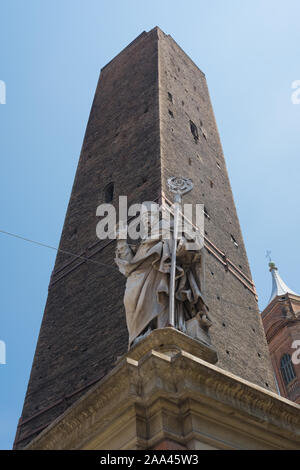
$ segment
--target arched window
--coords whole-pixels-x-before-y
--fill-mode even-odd
[[[288,385],[296,376],[293,364],[291,360],[291,358],[290,354],[285,353],[282,357],[280,361],[280,367],[283,379],[285,384]]]
[[[104,195],[105,203],[109,203],[113,200],[114,192],[114,183],[110,183],[105,187],[104,191]]]

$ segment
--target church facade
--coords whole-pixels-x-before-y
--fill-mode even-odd
[[[272,291],[270,299],[267,306],[262,313],[262,318],[270,353],[279,392],[282,396],[287,398],[300,404],[300,295],[292,291],[285,283],[280,276],[277,268],[274,263],[270,262],[269,265],[272,278]]]

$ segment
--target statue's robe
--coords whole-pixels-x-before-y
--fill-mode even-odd
[[[119,240],[115,260],[121,273],[127,277],[126,288],[124,298],[127,325],[129,334],[129,348],[137,336],[145,330],[152,320],[156,319],[156,328],[166,327],[169,323],[169,293],[171,258],[173,239],[163,239],[161,235],[158,239],[143,239],[134,254],[125,240]],[[176,278],[175,295],[175,312],[177,327],[184,331],[184,321],[194,316],[205,306],[203,298],[204,282],[204,270],[203,249],[188,250],[186,238],[182,237],[177,242]]]

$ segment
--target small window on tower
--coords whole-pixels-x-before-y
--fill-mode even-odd
[[[198,141],[199,137],[197,126],[190,120],[190,129],[196,143]]]
[[[210,216],[208,211],[206,207],[204,205],[204,216],[209,219],[210,219]]]
[[[235,236],[231,235],[231,240],[236,247],[238,247],[238,243],[234,237]]]
[[[290,354],[286,353],[282,357],[280,361],[280,367],[282,376],[285,384],[288,385],[296,376],[293,364],[291,358]]]
[[[114,183],[110,183],[105,187],[104,191],[104,195],[105,203],[109,203],[113,200],[114,192]]]

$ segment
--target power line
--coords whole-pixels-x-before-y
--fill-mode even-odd
[[[0,229],[0,233],[25,241],[29,242],[33,244],[60,252],[91,263],[114,270],[114,271],[119,272],[119,270],[113,266],[103,263],[95,261],[90,258],[85,257],[53,246],[27,238],[23,236],[19,235]],[[206,294],[206,297],[213,299],[217,298],[225,303],[227,303],[249,311],[249,307],[244,306],[228,300],[220,296],[214,296]],[[224,283],[225,277],[225,273],[224,276],[222,284]],[[258,308],[257,311],[258,313],[262,313]],[[251,311],[255,311],[255,310],[251,308]]]
[[[33,244],[51,249],[74,257],[80,259],[96,264],[102,266],[107,267],[116,271],[118,271],[118,269],[112,266],[99,262],[95,261],[91,259],[65,250],[40,242],[9,232],[0,229],[0,232],[18,239],[29,242]]]

